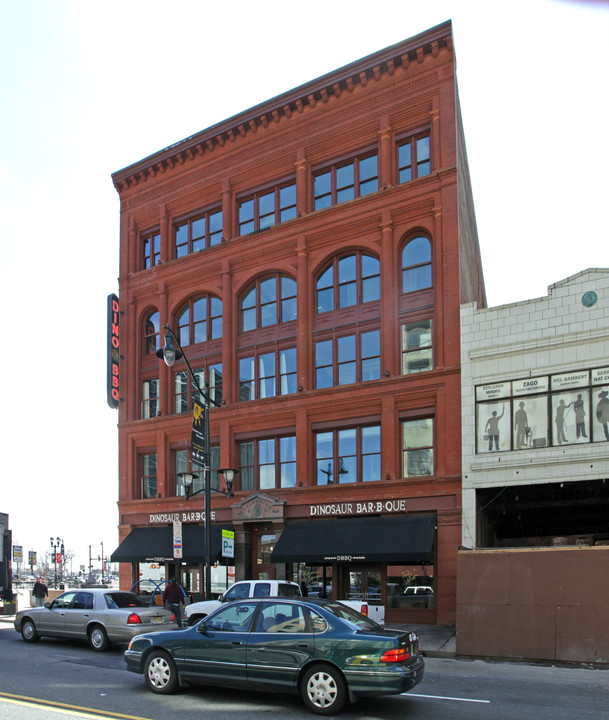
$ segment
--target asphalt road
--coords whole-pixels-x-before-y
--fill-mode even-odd
[[[69,720],[75,718],[127,718],[200,720],[204,711],[206,720],[249,720],[263,713],[266,720],[284,720],[287,712],[295,720],[314,717],[304,709],[298,696],[267,694],[198,687],[185,689],[172,696],[157,696],[147,690],[142,676],[126,672],[122,655],[126,646],[115,646],[107,653],[96,653],[83,644],[43,638],[38,644],[26,644],[9,624],[0,627],[0,717],[4,720]],[[339,716],[345,720],[393,720],[397,717],[409,720],[436,720],[445,716],[455,720],[601,720],[609,717],[609,670],[555,667],[442,658],[427,658],[425,679],[412,692],[401,696],[364,699],[349,707]]]

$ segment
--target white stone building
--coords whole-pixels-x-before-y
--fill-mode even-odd
[[[478,311],[475,302],[461,307],[462,437],[463,509],[462,540],[463,548],[500,548],[608,544],[609,533],[609,269],[588,269],[550,286],[548,296]]]

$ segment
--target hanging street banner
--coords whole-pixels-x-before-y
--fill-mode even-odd
[[[205,406],[195,399],[193,411],[193,420],[191,440],[191,454],[192,460],[206,466],[205,457],[206,450],[205,445],[205,435],[204,431],[205,419]]]

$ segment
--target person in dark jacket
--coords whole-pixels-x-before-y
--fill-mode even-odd
[[[34,603],[36,607],[41,607],[44,605],[45,599],[48,595],[48,589],[40,577],[38,577],[33,587],[32,591],[32,595],[34,599]]]
[[[171,610],[174,613],[178,627],[182,627],[182,604],[184,601],[184,594],[180,586],[176,582],[173,576],[170,580],[163,593],[163,600],[167,609]]]

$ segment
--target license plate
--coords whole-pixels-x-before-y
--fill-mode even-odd
[[[163,622],[163,620],[162,616],[153,616],[152,619],[153,624],[159,624]]]

